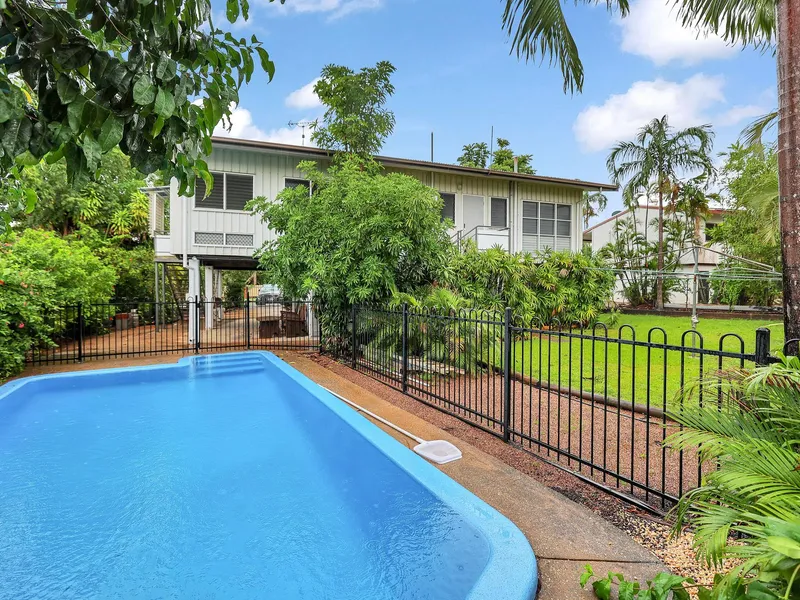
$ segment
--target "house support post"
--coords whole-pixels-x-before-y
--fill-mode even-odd
[[[206,266],[205,269],[205,291],[204,289],[205,325],[205,329],[212,329],[214,325],[214,268],[211,266]]]
[[[198,304],[200,293],[200,265],[199,260],[195,257],[188,259],[188,291],[186,300],[188,304],[188,344],[193,347],[196,345],[199,328],[198,324],[199,316]]]

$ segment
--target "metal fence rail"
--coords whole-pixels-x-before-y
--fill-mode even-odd
[[[184,302],[123,301],[62,307],[47,317],[45,326],[52,343],[31,349],[26,356],[26,363],[36,365],[59,364],[95,359],[170,354],[188,354],[211,350],[270,349],[307,351],[320,349],[319,322],[311,302],[282,300],[266,302],[253,299],[227,303],[197,299]]]
[[[503,313],[467,310],[446,314],[404,307],[360,306],[353,309],[351,354],[346,360],[354,368],[418,400],[454,416],[561,467],[596,485],[654,512],[664,512],[685,492],[699,485],[702,474],[697,452],[673,452],[664,445],[665,438],[679,427],[668,415],[683,403],[681,390],[701,377],[720,377],[724,368],[746,368],[769,362],[769,330],[756,331],[756,352],[746,352],[744,339],[735,334],[722,335],[717,346],[710,349],[697,331],[686,331],[678,340],[669,339],[663,328],[653,327],[644,339],[637,339],[635,330],[625,324],[613,336],[603,324],[590,329],[574,326],[523,327],[513,322],[510,308]],[[699,395],[700,403],[720,400]]]

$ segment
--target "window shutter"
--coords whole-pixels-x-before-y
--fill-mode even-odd
[[[224,197],[224,173],[211,173],[214,183],[212,190],[209,196],[205,198],[206,188],[205,182],[199,176],[195,181],[195,208],[218,209],[223,209],[224,205],[223,201]]]
[[[508,201],[504,198],[491,198],[491,227],[503,228],[506,227],[507,221],[506,222],[507,211],[506,207]]]
[[[253,177],[249,175],[228,174],[226,176],[226,210],[232,210],[243,211],[246,203],[253,198]]]

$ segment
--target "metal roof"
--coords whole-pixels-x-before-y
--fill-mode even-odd
[[[595,190],[614,191],[618,190],[618,186],[607,182],[600,183],[574,179],[569,179],[483,169],[450,164],[426,161],[382,156],[375,156],[377,160],[387,166],[471,175],[545,184],[575,187],[587,190]],[[330,157],[333,153],[327,150],[306,146],[300,146],[253,140],[249,140],[224,137],[212,137],[213,144],[257,149],[279,153],[301,155],[316,157]]]

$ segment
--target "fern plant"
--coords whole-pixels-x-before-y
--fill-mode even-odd
[[[800,357],[782,358],[779,363],[750,372],[736,371],[699,382],[684,393],[682,408],[671,417],[685,428],[668,438],[667,443],[676,450],[699,448],[701,461],[717,466],[706,475],[701,486],[685,495],[676,508],[676,533],[689,521],[694,528],[694,543],[698,559],[718,567],[724,558],[734,558],[738,564],[723,578],[722,587],[743,581],[756,582],[765,589],[759,598],[800,598]],[[742,542],[731,544],[729,540],[733,533],[744,535]]]

